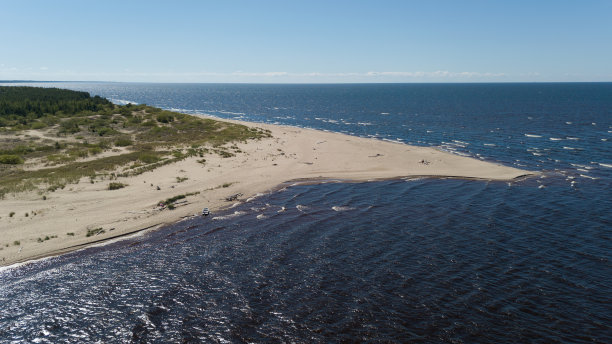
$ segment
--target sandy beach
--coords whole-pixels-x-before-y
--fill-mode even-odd
[[[224,158],[216,154],[207,154],[204,163],[196,156],[135,176],[116,180],[129,186],[116,190],[108,190],[109,180],[92,183],[85,179],[49,194],[45,200],[36,192],[7,195],[0,203],[0,248],[0,265],[4,266],[79,249],[91,244],[176,222],[185,217],[199,215],[203,207],[209,207],[213,214],[204,220],[210,220],[217,211],[233,204],[276,189],[284,182],[302,180],[326,180],[361,181],[418,176],[468,178],[490,180],[511,180],[535,173],[439,151],[434,148],[420,147],[315,130],[284,126],[232,121],[240,124],[267,129],[272,132],[272,138],[236,144],[241,152],[232,157]],[[174,210],[158,206],[161,200],[189,193],[196,193],[177,202]]]

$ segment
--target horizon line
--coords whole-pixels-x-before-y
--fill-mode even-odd
[[[14,79],[10,80],[0,80],[0,84],[3,83],[127,83],[150,84],[232,84],[255,85],[324,85],[365,84],[551,84],[588,83],[612,83],[612,80],[608,81],[423,81],[401,82],[201,82],[169,81],[119,81],[97,80],[25,80]]]

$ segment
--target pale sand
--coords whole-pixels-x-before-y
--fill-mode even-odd
[[[453,177],[492,180],[510,180],[535,173],[447,153],[434,149],[301,128],[232,121],[238,123],[271,130],[273,138],[236,145],[244,152],[232,158],[222,158],[215,154],[205,155],[206,165],[198,163],[195,157],[136,176],[117,180],[130,186],[119,190],[106,190],[110,181],[100,181],[92,184],[85,178],[78,183],[47,194],[47,200],[42,200],[42,196],[35,192],[10,195],[0,202],[0,265],[6,265],[78,249],[92,243],[175,222],[186,216],[198,215],[203,207],[208,207],[213,214],[221,208],[231,206],[234,202],[225,200],[229,195],[242,194],[241,199],[272,191],[284,182],[301,179],[337,179],[349,181],[362,181],[417,176]],[[198,195],[188,197],[186,203],[178,204],[175,210],[160,210],[156,206],[159,201],[176,195],[199,191]],[[101,227],[107,232],[86,238],[87,230]],[[189,179],[178,184],[175,177],[185,177]],[[40,243],[37,239],[58,236]],[[11,211],[15,212],[14,217],[8,217]],[[13,245],[14,241],[20,241],[20,245]],[[233,183],[228,187],[222,187],[227,183]]]

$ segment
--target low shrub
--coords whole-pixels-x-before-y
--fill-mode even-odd
[[[96,235],[102,234],[106,232],[105,231],[102,227],[97,227],[99,228],[92,229],[88,229],[86,236],[86,237],[90,237]]]
[[[171,113],[167,112],[162,112],[156,116],[157,121],[161,123],[169,123],[173,121],[174,121],[174,117]]]
[[[5,155],[0,155],[0,164],[13,164],[13,165],[17,164],[21,164],[25,161],[22,158],[16,155],[8,154],[3,154]]]
[[[157,155],[148,153],[140,153],[138,157],[139,160],[146,164],[149,164],[158,162],[160,159]]]
[[[115,190],[123,188],[127,186],[127,184],[125,184],[117,182],[111,182],[108,187],[108,190]]]
[[[115,146],[122,147],[124,147],[132,145],[133,143],[130,138],[122,137],[120,138],[118,138],[115,142]]]

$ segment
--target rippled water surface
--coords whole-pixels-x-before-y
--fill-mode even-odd
[[[612,149],[612,84],[462,85],[192,85],[124,84],[73,84],[60,86],[87,90],[116,100],[139,102],[196,113],[298,125],[425,145],[441,145],[448,151],[546,172],[543,176],[513,183],[432,179],[289,186],[206,218],[195,218],[132,239],[0,271],[0,342],[360,342],[509,342],[612,343]]]

